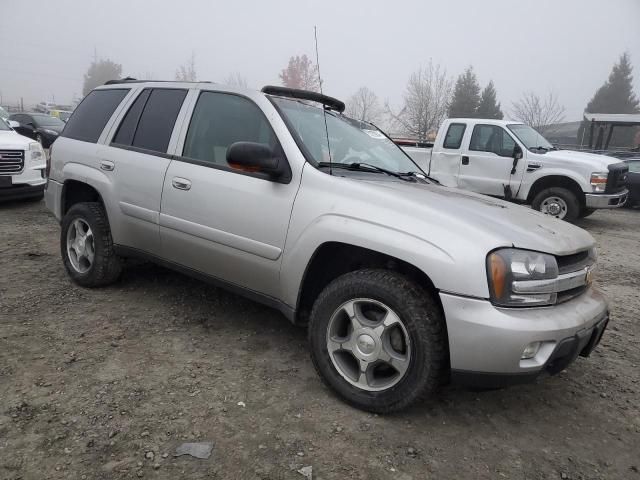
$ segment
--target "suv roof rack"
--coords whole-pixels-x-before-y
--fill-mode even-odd
[[[312,101],[320,103],[325,106],[325,108],[341,113],[345,110],[345,106],[344,102],[332,97],[316,92],[286,87],[268,85],[262,88],[261,92],[270,95],[300,99]]]
[[[110,85],[132,83],[173,83],[177,82],[184,83],[213,83],[209,81],[192,81],[170,80],[139,80],[132,77],[126,77],[121,79],[114,79],[106,81],[103,85]]]

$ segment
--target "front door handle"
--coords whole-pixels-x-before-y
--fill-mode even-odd
[[[100,167],[102,170],[109,171],[113,171],[115,167],[115,163],[107,160],[102,160],[100,163]]]
[[[191,186],[191,182],[190,180],[179,177],[174,177],[172,180],[172,186],[177,189],[182,190],[190,190]]]
[[[469,163],[469,157],[467,156],[462,156],[462,165],[468,165]]]

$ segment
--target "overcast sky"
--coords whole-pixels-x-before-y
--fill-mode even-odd
[[[96,50],[99,58],[108,58],[123,65],[123,74],[140,78],[148,74],[158,79],[174,79],[176,69],[195,52],[198,79],[221,82],[229,73],[241,73],[253,88],[279,82],[278,75],[292,54],[314,55],[313,26],[318,26],[320,64],[326,93],[345,99],[361,86],[368,86],[383,100],[399,105],[409,75],[431,58],[455,77],[468,65],[472,64],[482,85],[493,78],[504,112],[509,114],[511,102],[527,89],[542,93],[552,89],[566,109],[565,121],[577,120],[594,92],[606,79],[613,64],[624,50],[629,51],[635,70],[635,90],[640,96],[640,0],[438,0],[365,0],[256,0],[252,1],[174,0],[0,0],[0,91],[3,103],[13,103],[24,97],[25,104],[45,100],[66,103],[82,92],[82,78]]]

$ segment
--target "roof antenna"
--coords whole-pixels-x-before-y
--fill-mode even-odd
[[[319,56],[318,51],[317,28],[318,27],[314,26],[315,47],[316,57],[316,62],[318,73],[319,85],[320,89],[320,93],[323,94],[323,90],[322,85],[323,83],[320,71]],[[329,161],[329,174],[332,175],[332,158],[331,153],[330,142],[328,132],[327,120],[326,115],[326,109],[324,105],[322,105],[323,111],[324,120],[328,151]]]

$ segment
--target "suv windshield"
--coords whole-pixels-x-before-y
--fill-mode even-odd
[[[58,118],[47,115],[33,115],[33,118],[37,126],[64,126],[65,124]]]
[[[274,102],[285,117],[289,126],[304,144],[308,154],[312,157],[311,162],[316,167],[330,160],[335,164],[364,164],[398,173],[421,172],[420,168],[397,146],[380,132],[369,126],[370,129],[362,128],[362,122],[358,122],[342,115],[327,111],[326,120],[326,131],[323,109],[300,101],[276,97],[271,97]],[[327,143],[327,130],[328,132],[331,158],[329,158],[329,149]]]
[[[6,110],[1,107],[0,108],[0,119],[4,119],[4,120],[8,119],[9,115],[9,114]]]
[[[555,149],[552,144],[545,139],[542,135],[530,126],[522,124],[510,124],[512,125],[507,125],[508,129],[524,144],[527,149],[532,150],[551,150]]]
[[[8,130],[12,130],[11,129],[7,123],[5,122],[4,118],[0,117],[0,131]]]

